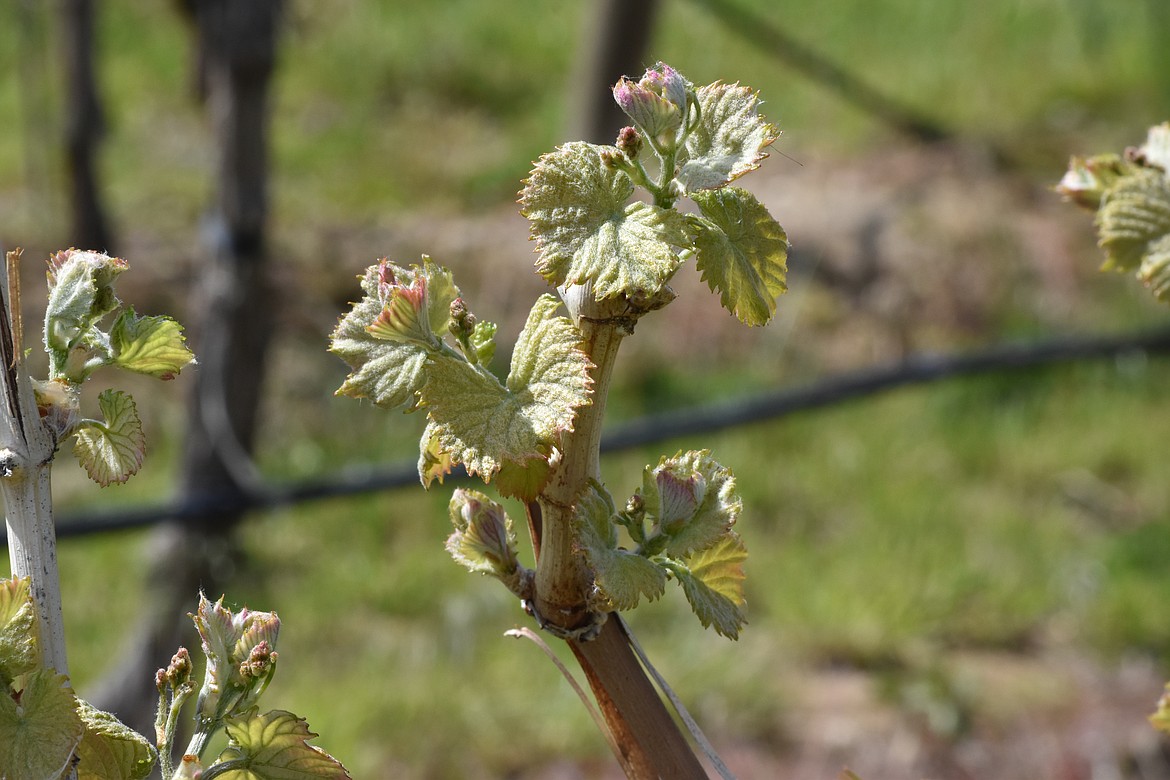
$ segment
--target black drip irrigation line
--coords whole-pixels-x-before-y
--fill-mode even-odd
[[[826,378],[803,387],[784,389],[752,397],[643,417],[615,427],[602,437],[601,450],[608,454],[670,439],[718,431],[857,400],[895,389],[976,374],[1020,370],[1068,362],[1170,352],[1170,325],[1126,335],[1054,339],[1040,342],[1005,344],[969,354],[947,355],[919,355],[891,365]],[[237,492],[188,499],[165,504],[66,514],[60,518],[56,534],[60,538],[131,529],[168,521],[194,520],[219,513],[271,510],[313,501],[375,493],[418,484],[417,464],[404,462],[387,466],[349,468],[325,478],[243,493]],[[448,479],[466,479],[466,474],[457,470]]]

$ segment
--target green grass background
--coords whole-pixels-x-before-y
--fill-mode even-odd
[[[1170,432],[1165,396],[1170,364],[1132,358],[956,381],[605,459],[604,476],[617,496],[634,489],[642,465],[679,448],[708,447],[737,473],[746,508],[740,529],[749,547],[749,626],[737,645],[701,630],[676,592],[630,617],[650,653],[717,740],[781,740],[790,667],[839,662],[881,670],[966,647],[1025,653],[1058,642],[1105,661],[1138,651],[1166,661],[1170,646],[1164,603],[1170,584],[1170,494],[1162,455]],[[534,647],[502,638],[502,631],[526,620],[502,588],[463,573],[444,553],[446,490],[408,490],[257,515],[242,530],[245,559],[229,598],[282,615],[281,666],[268,701],[304,715],[357,777],[495,777],[560,758],[606,762],[605,749],[579,704]],[[588,3],[291,2],[274,109],[274,232],[302,267],[311,261],[310,229],[362,227],[405,208],[460,215],[511,200],[531,161],[563,138],[569,90],[603,86],[569,84]],[[974,138],[989,139],[1019,154],[1037,181],[1057,180],[1069,153],[1111,150],[1140,141],[1147,126],[1170,117],[1170,81],[1156,3],[1137,0],[988,0],[979,4],[902,1],[743,2],[899,99]],[[207,130],[187,91],[187,33],[168,5],[130,0],[100,5],[101,81],[111,120],[101,165],[118,225],[140,245],[190,243],[209,188]],[[50,16],[3,4],[0,24],[0,243],[48,250],[62,239],[61,172],[54,146],[61,87]],[[863,159],[892,141],[890,131],[733,35],[696,3],[665,2],[649,56],[670,62],[696,81],[739,80],[761,90],[787,153]],[[328,396],[344,371],[322,357],[327,329],[297,345],[315,356],[281,359],[260,463],[273,478],[296,478],[343,465],[413,457],[419,421]],[[134,531],[67,541],[61,547],[71,664],[80,691],[99,677],[133,623],[148,535]],[[611,404],[618,417],[725,396],[777,383],[777,367],[706,361],[697,367],[664,360],[623,373]],[[151,400],[147,423],[153,449],[144,472],[125,487],[101,495],[62,463],[56,489],[63,508],[131,504],[169,494],[180,427],[175,392]],[[1159,317],[1130,282],[1102,276],[1103,329]],[[1035,332],[1038,323],[1007,313],[983,337]],[[181,271],[141,259],[164,285]],[[365,258],[317,274],[350,278]]]

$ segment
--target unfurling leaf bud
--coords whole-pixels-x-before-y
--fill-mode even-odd
[[[1133,167],[1115,153],[1084,159],[1075,156],[1071,158],[1068,171],[1054,189],[1077,205],[1090,210],[1098,209],[1106,192]]]
[[[251,707],[263,691],[274,672],[277,653],[272,651],[279,634],[280,621],[275,613],[253,611],[245,608],[236,613],[224,607],[222,598],[213,604],[201,593],[199,609],[192,617],[199,632],[207,662],[204,683],[199,695],[197,719],[208,721],[220,720]]]
[[[652,524],[651,533],[670,555],[683,555],[708,547],[729,533],[741,509],[742,503],[736,492],[734,478],[730,471],[712,459],[708,450],[677,453],[673,458],[663,458],[656,468],[645,468],[641,492],[647,518]]]
[[[494,338],[497,331],[497,323],[485,321],[477,321],[469,339],[471,345],[475,352],[480,365],[487,366],[491,362],[495,352],[496,346]]]
[[[450,517],[456,531],[449,537],[446,547],[454,559],[472,571],[491,574],[503,578],[513,574],[519,566],[516,549],[516,539],[510,520],[501,506],[478,491],[463,489],[456,489],[449,504]]]
[[[674,136],[683,124],[687,114],[689,85],[679,73],[669,66],[661,62],[653,69],[647,70],[642,79],[636,83],[624,76],[613,88],[614,100],[636,125],[660,144],[673,146],[677,140]]]

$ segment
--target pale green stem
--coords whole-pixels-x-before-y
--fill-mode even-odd
[[[539,559],[537,563],[535,607],[545,620],[558,627],[571,630],[587,625],[592,618],[586,606],[587,595],[591,586],[591,576],[577,549],[572,519],[576,502],[590,480],[600,480],[599,447],[608,391],[621,339],[632,329],[633,319],[626,314],[626,303],[612,299],[598,303],[587,286],[566,290],[565,300],[582,336],[582,347],[593,363],[591,404],[578,410],[573,429],[562,438],[562,455],[539,498],[543,525]]]

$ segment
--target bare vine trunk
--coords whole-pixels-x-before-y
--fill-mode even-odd
[[[281,0],[197,0],[183,6],[193,15],[200,72],[196,77],[210,117],[217,157],[215,202],[204,227],[205,257],[193,304],[197,314],[191,337],[200,363],[190,404],[181,479],[182,499],[205,504],[207,510],[164,525],[156,532],[144,625],[133,640],[127,662],[106,682],[104,704],[137,728],[151,727],[156,696],[151,670],[164,665],[177,646],[192,641],[190,621],[185,617],[201,588],[215,598],[232,570],[232,535],[242,516],[241,501],[258,488],[251,459],[259,408],[264,364],[272,330],[270,294],[266,280],[266,248],[269,88],[275,64]]]

